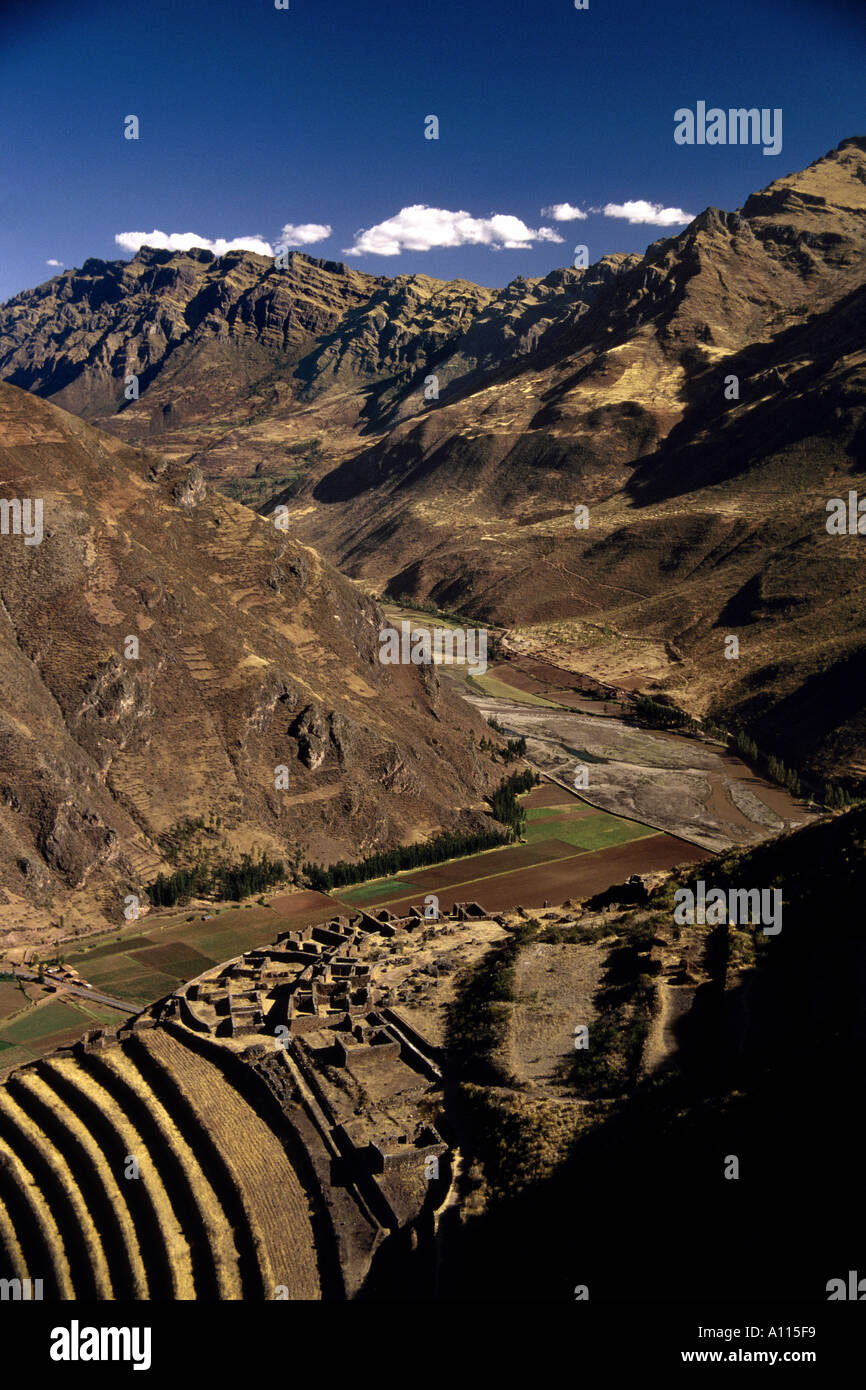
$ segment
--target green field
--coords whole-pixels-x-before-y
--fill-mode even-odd
[[[374,880],[344,889],[334,889],[334,895],[344,902],[361,904],[391,891],[411,891],[424,892],[416,884],[409,880],[396,877]]]
[[[255,946],[265,942],[286,928],[279,924],[269,936],[258,928],[254,933],[233,931],[209,934],[196,939],[194,950],[208,957],[216,964],[232,958]],[[208,967],[203,966],[195,974],[200,973]]]
[[[6,1072],[12,1067],[31,1060],[45,1052],[72,1040],[97,1024],[110,1025],[122,1022],[126,1016],[115,1010],[80,999],[52,997],[34,982],[29,985],[29,994],[42,1003],[28,1006],[25,996],[11,981],[5,980],[0,985],[0,1066]]]
[[[108,1026],[112,1026],[125,1020],[127,1016],[107,1006],[92,1003],[81,999],[81,1006],[83,1011],[97,1022]]]
[[[527,816],[526,839],[531,844],[551,839],[555,839],[588,851],[604,848],[658,833],[655,829],[637,822],[628,821],[606,812],[599,812],[588,817],[571,816],[567,813],[552,820],[541,820],[545,812],[535,813],[530,810]]]
[[[147,934],[143,934],[141,921],[126,934],[115,931],[97,938],[68,956],[68,963],[97,989],[137,1005],[146,1005],[173,992],[180,984],[256,946],[268,943],[292,924],[279,913],[266,907],[252,906],[245,908],[215,909],[204,922],[200,911],[191,922],[183,915],[173,915],[163,920],[153,914],[147,918]]]
[[[104,1006],[85,1001],[75,1002],[57,999],[52,1000],[27,1010],[9,1022],[0,1021],[0,1067],[5,1075],[14,1067],[33,1061],[60,1046],[71,1044],[95,1026],[112,1026],[123,1022],[128,1016]]]
[[[139,947],[145,947],[153,944],[150,938],[146,936],[124,936],[116,934],[104,944],[88,949],[85,957],[78,953],[74,959],[86,959],[90,968],[94,961],[113,955],[119,950],[124,951]]]
[[[138,974],[126,980],[113,991],[120,998],[126,999],[143,1007],[171,993],[177,988],[180,981],[171,976],[155,972]]]
[[[94,988],[108,995],[115,995],[119,998],[137,1001],[140,996],[142,983],[146,981],[161,991],[152,995],[153,1000],[159,998],[175,989],[180,979],[172,974],[146,966],[130,957],[118,956],[111,961],[111,970],[92,977]]]
[[[19,1045],[12,1046],[11,1044],[3,1043],[0,1053],[0,1066],[5,1074],[13,1068],[35,1060],[39,1053]],[[46,1048],[42,1051],[51,1049]]]
[[[518,689],[509,685],[495,677],[486,674],[480,675],[467,675],[466,684],[477,693],[488,696],[507,699],[513,702],[556,709],[562,708],[557,704],[549,700]]]
[[[64,1032],[71,1028],[78,1027],[84,1032],[90,1021],[82,1011],[70,1004],[55,999],[45,1004],[28,1010],[8,1024],[2,1027],[3,1040],[12,1044],[26,1045],[36,1039]]]
[[[160,936],[155,942],[139,931],[123,934],[115,931],[96,940],[90,950],[80,949],[67,959],[99,991],[116,996],[140,1008],[174,991],[181,978],[191,978],[211,966],[211,959],[188,945]],[[45,992],[37,983],[24,984],[28,994],[43,1001],[30,1008],[18,985],[7,979],[0,982],[0,1066],[5,1074],[11,1067],[30,1061],[55,1048],[72,1042],[96,1026],[110,1027],[124,1022],[129,1015],[84,997],[45,997]],[[171,923],[173,932],[183,931],[183,924]]]

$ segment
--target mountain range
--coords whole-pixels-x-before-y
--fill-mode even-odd
[[[501,291],[419,275],[384,278],[292,252],[281,265],[253,253],[168,252],[144,247],[129,262],[88,261],[0,307],[0,376],[137,446],[150,448],[267,515],[284,505],[293,538],[318,550],[371,595],[403,597],[506,627],[512,642],[601,678],[671,698],[690,712],[748,729],[762,747],[813,775],[858,784],[866,774],[866,728],[858,692],[864,671],[864,598],[859,536],[827,534],[827,503],[865,485],[866,138],[855,136],[800,172],[777,179],[732,213],[709,207],[680,233],[654,242],[643,255],[606,255],[585,269],[563,268],[540,279],[517,278]]]

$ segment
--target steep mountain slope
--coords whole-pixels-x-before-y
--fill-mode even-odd
[[[475,1009],[453,1018],[452,1056],[469,1058],[463,1093],[463,1154],[466,1171],[482,1163],[487,1208],[453,1230],[443,1263],[442,1294],[447,1297],[514,1299],[514,1268],[534,1269],[534,1297],[572,1302],[585,1284],[591,1304],[611,1300],[827,1301],[832,1283],[857,1267],[865,1231],[858,1135],[866,1119],[862,1081],[866,1032],[862,980],[866,954],[861,906],[866,880],[866,813],[858,808],[760,846],[708,861],[690,874],[722,889],[777,884],[785,901],[781,932],[768,938],[759,927],[675,925],[673,881],[661,887],[644,906],[584,911],[575,924],[563,910],[517,924],[522,944],[511,952],[510,998],[499,1004],[508,975],[485,962],[463,991]],[[538,987],[544,990],[543,1020],[560,1019],[557,1076],[508,1078],[507,1069],[520,1061],[521,1027],[538,1013]],[[484,1007],[498,1012],[500,1045],[491,1057],[499,1075],[484,1075],[464,1043],[483,1037]],[[589,1023],[589,1047],[568,1057],[572,1019]],[[572,994],[555,996],[557,976],[578,982]],[[522,1053],[543,1051],[539,1026]]]
[[[395,579],[385,568],[403,559],[423,560],[432,572],[418,587],[431,588],[440,553],[444,575],[456,551],[483,570],[487,565],[482,535],[502,522],[543,523],[558,506],[560,527],[546,527],[545,536],[570,527],[574,503],[592,503],[625,487],[638,461],[646,468],[676,425],[716,429],[735,405],[723,395],[728,372],[749,371],[739,390],[742,410],[785,386],[774,374],[791,361],[791,330],[840,305],[863,286],[866,231],[866,140],[847,142],[800,176],[780,180],[733,215],[709,208],[680,235],[654,243],[643,258],[608,258],[585,272],[563,271],[527,288],[532,299],[541,300],[549,282],[567,279],[571,290],[556,301],[558,310],[526,330],[524,356],[502,371],[505,344],[500,341],[498,359],[485,373],[478,350],[471,355],[475,370],[466,374],[461,349],[482,328],[480,319],[436,370],[446,387],[437,406],[423,407],[418,391],[415,413],[376,444],[329,473],[310,492],[316,511],[305,510],[306,494],[295,503],[300,531],[326,537],[330,552],[373,580]],[[380,546],[382,526],[400,518],[400,534],[385,553]],[[490,600],[490,577],[486,575],[464,595]],[[693,493],[714,479],[692,470],[688,486]],[[836,322],[831,318],[823,335],[823,358],[828,358]],[[757,362],[731,360],[752,346],[764,349]],[[486,316],[502,318],[504,303],[495,303]],[[515,593],[512,610],[525,610],[525,596]],[[824,198],[811,190],[826,185]]]
[[[285,269],[277,271],[268,258],[243,252],[230,253],[218,260],[203,248],[180,254],[145,248],[128,263],[92,260],[9,302],[4,323],[4,376],[14,382],[90,419],[125,408],[124,379],[129,372],[139,374],[143,392],[183,349],[181,360],[196,356],[200,377],[207,375],[208,354],[201,349],[228,342],[235,351],[235,366],[249,361],[236,394],[242,400],[251,383],[270,366],[270,355],[295,363],[319,337],[331,333],[344,313],[366,302],[379,281],[337,265],[291,256]],[[207,419],[209,402],[197,402],[196,418]],[[155,410],[150,428],[159,428]],[[170,363],[176,379],[179,364]]]
[[[182,821],[204,817],[203,847],[232,858],[255,847],[286,858],[347,856],[448,825],[498,778],[476,756],[470,730],[485,727],[468,707],[441,688],[434,668],[383,667],[378,660],[379,610],[310,551],[250,510],[206,488],[199,471],[129,447],[13,386],[0,385],[0,475],[4,499],[42,501],[44,535],[35,545],[14,531],[12,510],[0,541],[0,847],[0,925],[4,933],[38,933],[63,918],[66,933],[122,919],[124,895],[140,891],[166,865],[166,849]]]
[[[520,629],[522,638],[599,677],[666,691],[695,712],[751,722],[762,743],[818,775],[866,776],[866,737],[856,679],[864,638],[859,536],[826,534],[827,501],[856,489],[864,468],[866,367],[862,328],[866,289],[866,139],[848,141],[802,174],[781,179],[730,215],[709,209],[683,232],[616,266],[592,303],[581,303],[544,328],[524,363],[460,379],[422,419],[416,414],[294,498],[284,493],[296,533],[315,540],[346,570],[379,590],[425,599]],[[575,505],[589,507],[589,527],[574,529]],[[725,638],[739,637],[740,658],[725,660]]]

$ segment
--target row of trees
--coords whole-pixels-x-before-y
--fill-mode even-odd
[[[270,858],[264,850],[257,858],[250,854],[243,855],[238,863],[221,862],[214,865],[201,862],[187,868],[181,868],[168,875],[161,874],[146,888],[152,906],[171,906],[188,902],[191,897],[206,896],[222,900],[239,900],[261,892],[275,883],[286,879],[287,873],[284,861]]]
[[[482,737],[479,746],[482,752],[490,752],[499,755],[506,764],[525,757],[527,745],[525,736],[507,739],[504,746],[492,740]],[[487,722],[499,732],[504,734],[506,730],[491,719]]]
[[[501,751],[501,755],[506,763],[524,758],[527,750],[526,739],[523,735],[519,737],[507,740],[505,749]]]
[[[841,786],[825,782],[822,795],[824,804],[831,809],[839,809],[856,804],[858,800],[863,800],[850,793]]]
[[[377,878],[386,877],[404,870],[426,866],[446,860],[476,853],[512,842],[512,834],[498,830],[468,833],[453,831],[440,833],[428,841],[376,852],[355,863],[339,861],[327,866],[305,862],[303,869],[313,889],[324,892],[336,887],[346,886]]]
[[[518,795],[529,790],[533,786],[540,782],[540,775],[528,768],[525,772],[515,773],[503,779],[499,786],[489,799],[493,816],[497,821],[510,827],[517,838],[524,833],[526,821],[526,812],[517,799]]]
[[[334,888],[347,886],[452,859],[470,855],[511,843],[525,828],[526,813],[517,800],[517,795],[540,782],[540,775],[530,770],[505,777],[489,799],[493,817],[507,828],[470,832],[452,831],[442,832],[428,841],[406,845],[376,852],[355,863],[339,861],[327,866],[308,862],[301,866],[313,889],[324,892]]]
[[[653,727],[665,729],[685,729],[694,730],[698,727],[696,721],[683,711],[674,706],[655,700],[648,696],[640,695],[636,699],[633,711],[638,720],[643,724]]]
[[[803,788],[799,775],[795,769],[787,767],[783,761],[772,755],[768,758],[767,769],[770,778],[788,789],[793,796],[803,797]]]
[[[788,767],[782,760],[772,755],[765,757],[760,751],[754,739],[741,730],[728,737],[732,748],[747,761],[756,766],[765,766],[767,774],[770,778],[788,789],[795,797],[806,797],[813,795],[810,789],[805,787],[796,769]],[[820,794],[814,793],[815,798],[829,809],[842,809],[862,801],[863,797],[850,792],[840,785],[826,782]]]
[[[738,730],[735,736],[728,736],[735,751],[748,762],[755,763],[759,760],[759,752],[755,740],[749,736],[744,731]]]
[[[795,796],[802,797],[805,793],[797,770],[787,766],[782,760],[773,755],[766,756],[761,753],[754,739],[741,730],[734,735],[728,735],[729,742],[734,751],[746,761],[756,766],[763,765],[770,779],[785,787]]]
[[[786,765],[783,760],[773,755],[765,756],[759,749],[755,740],[741,729],[735,734],[728,734],[729,744],[735,752],[752,765],[764,768],[769,778],[784,787],[797,797],[809,797],[813,793],[803,783],[797,770]],[[840,786],[825,782],[821,795],[814,794],[827,808],[835,809],[855,804],[858,799]]]

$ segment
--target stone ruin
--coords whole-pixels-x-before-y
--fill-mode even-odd
[[[281,934],[273,945],[250,952],[186,985],[157,1009],[160,1022],[182,1027],[233,1050],[262,1076],[312,1151],[321,1145],[316,1161],[343,1164],[353,1177],[349,1187],[381,1233],[411,1224],[447,1191],[451,1172],[448,1144],[419,1109],[419,1102],[442,1083],[439,1050],[392,1008],[381,1006],[371,964],[358,958],[364,940],[372,935],[387,939],[422,928],[448,930],[448,924],[489,917],[480,903],[464,902],[434,920],[415,907],[399,915],[385,908],[334,917],[324,925],[296,927]],[[344,1200],[329,1188],[331,1202]]]

